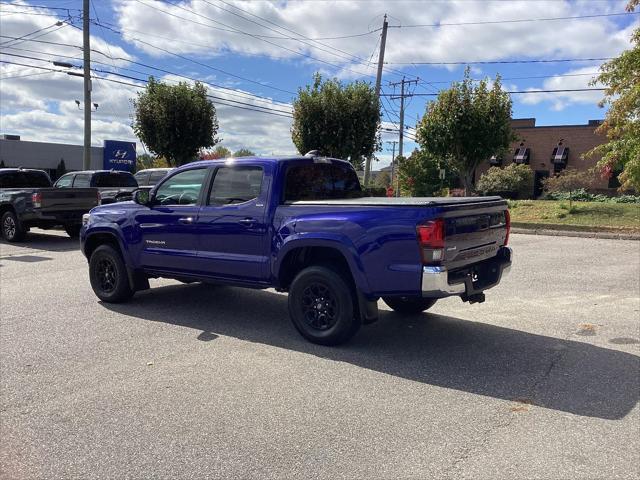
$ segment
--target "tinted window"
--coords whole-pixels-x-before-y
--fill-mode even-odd
[[[138,185],[134,177],[129,173],[104,172],[106,173],[96,173],[94,179],[94,186],[97,187],[137,187]]]
[[[66,174],[57,180],[55,186],[58,187],[71,187],[73,180],[73,174]]]
[[[294,165],[289,167],[286,174],[285,201],[335,199],[354,198],[361,197],[362,193],[356,173],[350,166],[337,163],[312,163],[314,164]]]
[[[202,168],[181,172],[169,178],[159,186],[155,196],[156,203],[163,205],[191,205],[196,204],[201,191],[204,179],[207,173],[207,169]]]
[[[254,199],[259,195],[262,183],[263,172],[261,167],[222,167],[217,170],[214,180],[209,200],[209,204],[214,205],[223,205],[235,203],[242,203]]]
[[[149,175],[148,185],[155,185],[166,176],[169,172],[167,171],[157,171],[155,172],[151,172],[150,177]]]
[[[73,182],[73,187],[76,188],[86,188],[90,187],[91,179],[92,174],[76,174],[76,175]]]
[[[45,172],[37,171],[11,171],[0,175],[0,188],[43,188],[50,187],[51,183],[49,178]]]
[[[139,186],[149,185],[148,184],[149,176],[149,172],[142,171],[135,174],[134,177],[136,180]]]

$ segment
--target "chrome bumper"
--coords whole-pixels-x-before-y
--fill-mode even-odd
[[[448,296],[461,295],[470,295],[475,293],[479,293],[498,284],[503,277],[510,272],[513,257],[513,253],[511,247],[502,247],[496,257],[477,264],[477,267],[483,271],[488,271],[492,278],[486,279],[479,288],[472,280],[470,276],[455,283],[449,284],[449,272],[446,267],[440,266],[423,266],[422,277],[422,297],[440,298]],[[472,265],[468,268],[475,268],[476,265]]]

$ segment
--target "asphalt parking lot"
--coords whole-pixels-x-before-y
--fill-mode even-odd
[[[289,322],[285,294],[157,280],[151,289],[123,305],[100,304],[89,287],[86,262],[75,241],[58,232],[34,232],[19,246],[0,243],[0,353],[1,357],[0,464],[2,478],[478,478],[640,478],[640,242],[518,235],[511,237],[516,257],[511,276],[488,294],[486,304],[469,306],[458,299],[441,300],[430,313],[405,319],[382,306],[380,322],[363,328],[353,342],[335,349],[305,343]]]

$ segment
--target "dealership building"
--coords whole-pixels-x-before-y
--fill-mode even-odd
[[[71,171],[83,170],[83,146],[79,145],[24,141],[18,135],[1,135],[0,140],[0,166],[9,167],[18,167],[40,169],[45,170],[52,179],[56,179],[56,171],[63,160],[66,172]],[[134,172],[136,163],[136,143],[116,140],[105,140],[102,147],[91,147],[90,164],[90,169],[94,170],[105,169],[125,170]]]
[[[577,170],[587,170],[593,168],[601,157],[595,156],[585,159],[581,158],[583,154],[606,141],[606,137],[595,132],[603,120],[590,120],[586,124],[572,125],[536,126],[536,118],[512,119],[512,126],[518,139],[513,142],[507,154],[502,157],[492,157],[478,167],[475,176],[476,180],[492,166],[504,167],[512,163],[528,165],[533,170],[535,182],[533,196],[538,198],[542,193],[542,180],[560,172],[567,168],[573,168]],[[617,180],[616,175],[609,179],[597,176],[592,190],[615,195],[616,190],[620,185]]]

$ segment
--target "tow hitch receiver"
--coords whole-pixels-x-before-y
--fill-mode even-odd
[[[485,294],[481,292],[482,293],[477,293],[470,295],[463,294],[461,297],[462,300],[471,304],[478,303],[483,303],[485,300]]]

